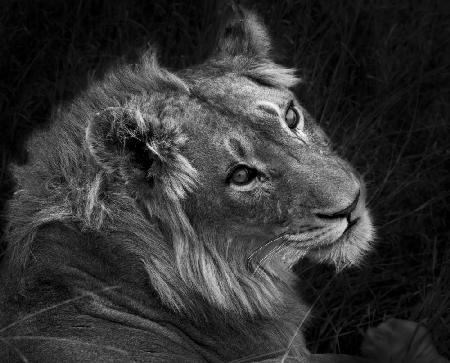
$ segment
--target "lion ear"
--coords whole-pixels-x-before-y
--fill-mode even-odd
[[[89,150],[95,161],[108,173],[118,176],[130,187],[133,194],[146,193],[150,190],[158,189],[158,196],[164,195],[173,200],[185,197],[186,193],[192,190],[196,184],[197,172],[180,152],[186,141],[177,124],[172,120],[160,121],[157,117],[146,114],[142,114],[139,110],[120,107],[110,107],[99,113],[90,121],[86,131],[86,139]]]
[[[110,173],[118,172],[123,175],[141,175],[144,179],[154,173],[156,165],[162,163],[170,150],[170,137],[164,131],[161,124],[155,120],[144,119],[143,115],[138,110],[120,107],[110,107],[95,115],[89,123],[86,133],[86,140],[91,154],[97,163]]]
[[[226,16],[225,24],[221,28],[220,35],[217,47],[217,54],[224,56],[230,56],[234,57],[240,55],[252,58],[259,58],[263,59],[268,58],[271,47],[271,43],[266,28],[255,14],[236,5],[228,7],[228,11],[230,15]]]

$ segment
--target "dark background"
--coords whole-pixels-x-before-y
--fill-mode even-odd
[[[266,0],[257,2],[257,10],[267,23],[282,64],[298,68],[304,81],[297,91],[299,98],[334,140],[340,152],[353,162],[367,181],[370,203],[378,228],[377,249],[367,260],[362,269],[347,271],[337,276],[328,267],[312,267],[300,272],[306,300],[315,303],[315,314],[307,334],[313,350],[358,353],[362,332],[372,325],[392,316],[426,322],[441,353],[450,355],[450,241],[448,225],[450,195],[449,156],[450,37],[448,1],[418,0],[338,1]],[[0,115],[1,205],[10,197],[12,185],[8,171],[9,161],[26,162],[23,141],[32,129],[44,125],[53,107],[83,91],[89,81],[100,76],[108,66],[119,61],[133,61],[140,50],[150,42],[158,46],[161,63],[174,69],[202,61],[210,50],[218,25],[215,3],[209,0],[95,1],[4,1],[0,4]]]

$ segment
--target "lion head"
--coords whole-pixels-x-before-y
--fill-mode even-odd
[[[152,52],[144,54],[140,63],[115,69],[71,104],[57,111],[51,129],[36,135],[30,143],[31,163],[16,170],[19,186],[12,208],[18,210],[27,202],[30,216],[12,219],[10,251],[13,263],[24,266],[36,231],[42,225],[59,221],[99,234],[104,245],[115,246],[111,250],[126,257],[128,270],[144,271],[149,282],[164,304],[174,310],[200,316],[199,299],[220,310],[238,316],[275,316],[284,306],[292,277],[290,270],[295,263],[305,257],[334,264],[340,269],[359,262],[370,246],[373,235],[370,216],[365,204],[365,192],[362,180],[352,167],[332,150],[328,139],[291,90],[298,82],[293,71],[273,63],[269,38],[265,29],[252,13],[244,13],[240,19],[231,21],[225,28],[215,53],[203,64],[174,74],[158,65]]]

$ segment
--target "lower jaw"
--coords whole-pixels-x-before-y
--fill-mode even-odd
[[[285,268],[286,269],[291,269],[298,262],[306,258],[310,258],[310,259],[319,263],[325,263],[329,262],[333,264],[331,256],[333,252],[333,250],[337,252],[337,250],[341,248],[345,241],[342,237],[332,242],[318,246],[316,246],[297,248],[294,246],[288,250],[285,254],[281,256],[281,261]]]

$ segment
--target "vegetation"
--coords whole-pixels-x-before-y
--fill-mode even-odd
[[[256,2],[258,11],[268,24],[281,63],[298,68],[304,81],[298,90],[299,97],[336,143],[337,149],[353,162],[366,179],[370,202],[379,232],[375,251],[361,269],[346,271],[336,276],[327,266],[298,267],[305,299],[315,303],[315,317],[307,332],[312,350],[357,353],[363,331],[390,316],[425,322],[429,326],[440,353],[450,356],[450,238],[448,224],[450,199],[449,148],[450,28],[448,8],[445,0],[353,1],[265,0]],[[3,2],[0,20],[1,199],[3,204],[10,194],[12,185],[7,172],[10,160],[24,162],[23,141],[32,129],[44,125],[53,107],[81,92],[89,81],[98,77],[117,60],[130,61],[150,42],[158,46],[162,64],[177,68],[201,61],[211,49],[219,22],[214,2],[207,0],[153,0],[29,1],[9,0]]]

